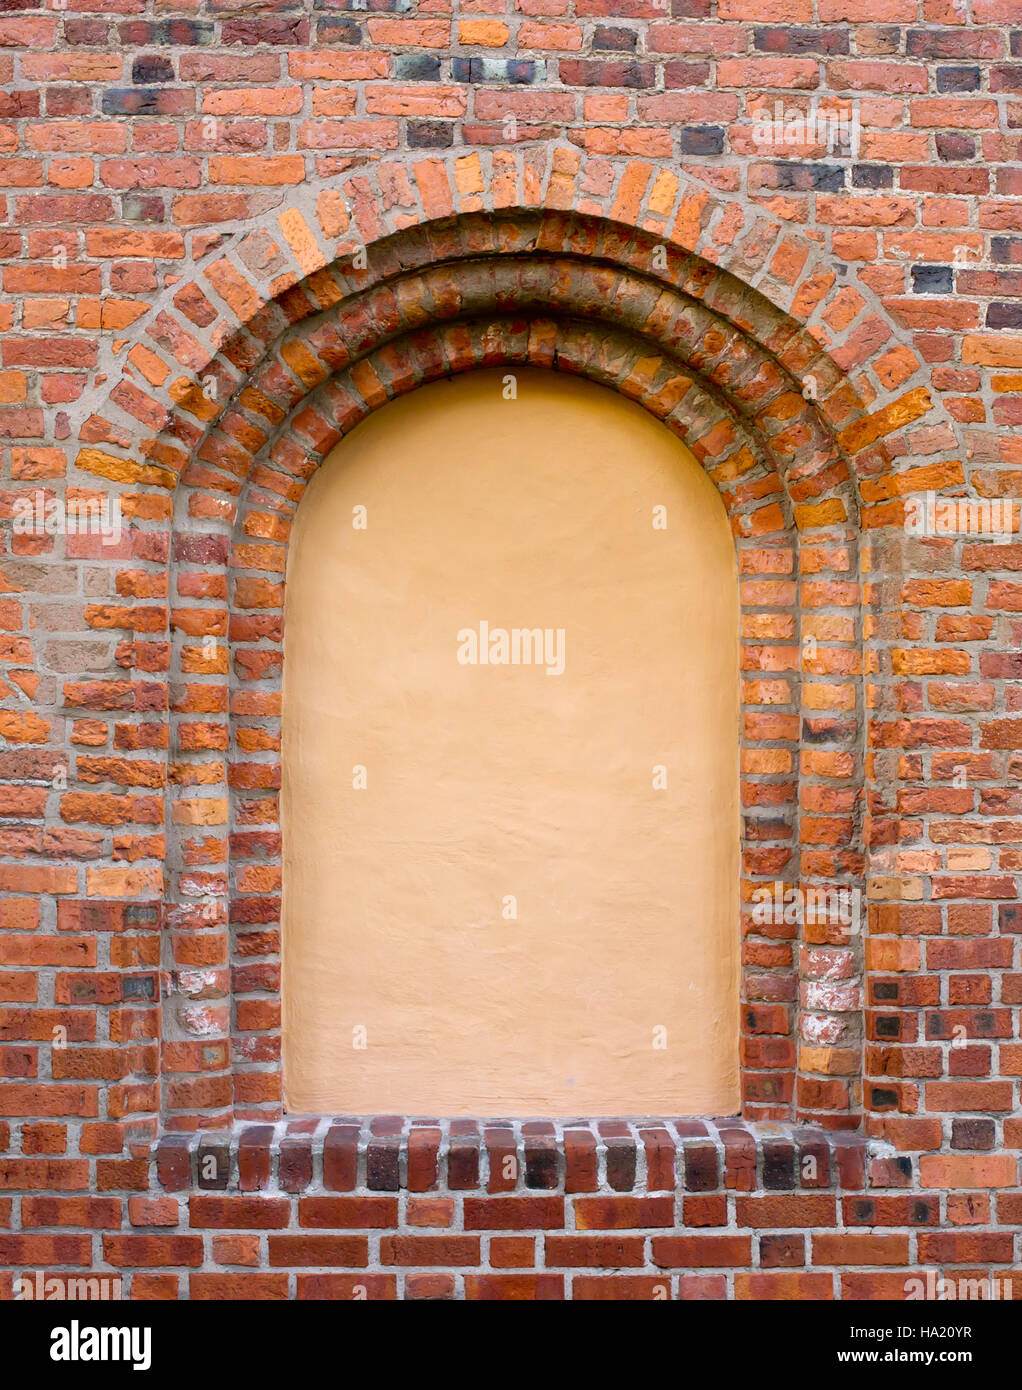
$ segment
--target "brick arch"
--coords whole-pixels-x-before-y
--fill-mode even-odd
[[[158,310],[125,357],[124,373],[82,429],[79,468],[116,481],[175,492],[172,702],[164,1046],[164,1117],[171,1128],[206,1127],[278,1113],[279,1105],[276,956],[279,871],[274,724],[279,715],[280,586],[289,516],[321,457],[368,411],[430,379],[483,364],[529,362],[582,373],[638,399],[684,437],[718,484],[731,515],[743,569],[747,704],[743,719],[747,813],[743,868],[748,883],[776,878],[833,881],[861,871],[858,831],[862,712],[857,558],[858,498],[853,474],[880,475],[889,464],[879,439],[923,399],[887,417],[821,346],[818,332],[788,311],[826,298],[826,276],[790,234],[725,240],[728,256],[693,253],[726,213],[676,197],[672,220],[650,216],[667,198],[646,189],[644,217],[630,207],[641,173],[624,173],[608,209],[567,191],[572,158],[554,162],[536,209],[503,187],[495,155],[488,192],[444,203],[433,159],[409,167],[388,186],[382,170],[318,192],[315,222],[292,207],[273,228],[246,229]],[[743,997],[745,1111],[752,1117],[812,1116],[835,1125],[854,1123],[861,1038],[858,950],[772,928],[753,934],[747,918]],[[819,588],[824,607],[803,635],[796,611],[800,585]],[[802,681],[799,638],[817,635],[827,654]],[[791,281],[787,311],[762,293],[766,268]],[[714,262],[726,259],[760,281],[757,291]],[[840,690],[837,716],[815,700]],[[415,214],[400,211],[414,186]],[[811,401],[797,388],[812,375]],[[364,245],[365,269],[351,258]],[[798,830],[810,832],[799,857]]]
[[[674,284],[745,334],[763,335],[765,345],[801,378],[814,362],[825,377],[817,392],[824,417],[847,425],[864,412],[881,415],[892,399],[869,369],[903,337],[871,290],[843,285],[844,266],[831,264],[815,238],[765,211],[740,204],[699,183],[641,161],[587,157],[575,148],[521,151],[483,151],[445,161],[434,157],[380,162],[327,184],[306,184],[271,221],[259,217],[231,234],[209,235],[197,243],[195,276],[168,289],[126,344],[122,339],[107,350],[97,387],[80,408],[82,442],[129,448],[147,435],[178,430],[189,383],[201,374],[260,361],[266,350],[291,324],[401,268],[394,233],[412,231],[400,244],[400,255],[424,263],[443,261],[468,248],[458,246],[459,231],[469,214],[485,211],[491,221],[525,211],[543,215],[539,250],[572,250],[591,257],[596,249],[616,265],[636,264],[665,283]],[[906,421],[926,414],[947,420],[941,407],[920,396],[852,440],[855,455]],[[350,254],[361,247],[372,257],[364,272],[351,267]],[[877,450],[857,461],[858,471],[877,471]],[[667,262],[650,267],[649,248],[662,246]],[[167,450],[162,462],[174,472],[175,456]]]
[[[872,369],[902,338],[871,290],[843,285],[844,267],[832,265],[815,239],[764,211],[743,206],[698,183],[639,160],[608,160],[557,147],[524,152],[484,151],[445,161],[432,157],[371,165],[333,183],[305,185],[276,216],[199,240],[194,278],[169,288],[129,339],[107,348],[96,388],[80,404],[80,443],[140,454],[115,480],[171,483],[186,463],[187,451],[224,409],[231,380],[252,369],[291,325],[410,266],[435,263],[489,249],[515,250],[493,227],[512,229],[509,214],[533,213],[537,219],[535,251],[562,251],[633,268],[681,291],[735,330],[758,341],[800,382],[811,376],[821,417],[847,433],[846,446],[861,477],[884,473],[888,460],[879,440],[910,420],[947,423],[947,415],[922,387],[896,397]],[[228,390],[198,410],[192,397],[197,380],[208,376]],[[85,471],[108,477],[113,464],[88,454],[79,462]],[[365,250],[369,263],[360,271],[350,261],[355,250]],[[468,239],[461,239],[470,215],[483,211]]]

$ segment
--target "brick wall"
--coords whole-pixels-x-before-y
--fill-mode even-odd
[[[899,1297],[918,1268],[1001,1276],[1020,1271],[1022,742],[1022,542],[912,530],[911,498],[1020,498],[1022,393],[1022,12],[1015,0],[732,1],[537,0],[337,6],[68,4],[0,16],[0,516],[0,1266],[0,1293],[13,1293],[15,1271],[122,1276],[129,1297],[663,1297]],[[685,438],[718,486],[735,534],[743,592],[743,1120],[591,1124],[281,1120],[279,1054],[279,738],[282,583],[290,518],[314,469],[346,431],[389,399],[446,373],[519,361],[582,373],[633,398]],[[864,888],[867,932],[753,919],[752,893],[772,882]],[[50,516],[77,500],[121,508],[120,538],[18,524],[40,497]],[[819,103],[857,142],[833,148],[805,118]]]

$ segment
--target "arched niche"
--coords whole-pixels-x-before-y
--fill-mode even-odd
[[[286,585],[282,772],[284,1088],[289,1111],[466,1115],[730,1114],[738,1109],[739,614],[734,542],[719,492],[682,441],[634,402],[585,380],[532,368],[482,370],[424,387],[367,418],[332,453],[307,488],[291,535]]]

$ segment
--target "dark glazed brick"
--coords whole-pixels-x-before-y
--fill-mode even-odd
[[[401,54],[395,58],[394,76],[399,81],[427,81],[434,82],[440,80],[440,58],[432,54]]]
[[[685,1190],[691,1192],[699,1192],[715,1190],[720,1184],[719,1164],[716,1148],[710,1143],[689,1142],[683,1144],[684,1166],[684,1182]]]
[[[723,149],[724,133],[721,128],[709,126],[683,127],[679,133],[679,146],[682,154],[693,156],[711,156],[720,154]]]
[[[979,67],[949,67],[937,68],[936,85],[938,93],[953,92],[970,92],[979,90],[981,83],[981,76]]]
[[[986,318],[987,327],[991,328],[1017,330],[1022,327],[1022,305],[996,302],[988,306]]]
[[[474,1136],[457,1136],[451,1135],[447,1162],[448,1178],[448,1187],[454,1190],[471,1190],[479,1187],[480,1140]]]
[[[172,82],[175,76],[172,62],[168,58],[158,55],[146,55],[135,59],[132,65],[132,82],[142,85],[165,82]]]
[[[544,1136],[527,1136],[525,1140],[525,1187],[532,1189],[556,1189],[559,1183],[559,1163],[558,1146],[555,1139]]]
[[[627,1192],[632,1190],[635,1185],[637,1159],[635,1141],[630,1137],[606,1139],[606,1161],[607,1183],[613,1190]]]
[[[410,147],[432,149],[453,147],[454,139],[454,123],[425,121],[409,121],[407,127],[408,142]]]
[[[399,1191],[400,1155],[401,1140],[399,1136],[382,1136],[370,1140],[367,1149],[367,1187],[372,1190],[381,1191]]]
[[[762,1185],[767,1190],[792,1190],[795,1186],[795,1146],[785,1140],[764,1139],[762,1146]]]
[[[996,1142],[996,1131],[995,1122],[989,1118],[973,1118],[955,1118],[952,1123],[952,1134],[951,1143],[953,1148],[974,1151],[988,1151],[994,1149]]]
[[[814,28],[762,27],[753,30],[753,47],[763,52],[782,54],[849,54],[849,31],[836,25],[825,29]]]
[[[953,292],[953,272],[952,267],[924,265],[916,265],[911,267],[913,293],[917,294],[936,293],[945,294]]]
[[[893,167],[886,165],[855,165],[852,170],[852,184],[855,188],[878,189],[893,187],[894,177]]]
[[[803,740],[807,743],[820,744],[846,741],[850,743],[854,740],[856,729],[853,721],[844,722],[830,718],[808,719],[803,720]]]
[[[962,47],[962,30],[954,28],[930,30],[908,29],[905,41],[906,55],[911,58],[954,58],[963,56]]]
[[[634,30],[629,29],[604,26],[597,26],[593,40],[593,49],[597,51],[630,52],[635,50],[637,43],[637,35]]]

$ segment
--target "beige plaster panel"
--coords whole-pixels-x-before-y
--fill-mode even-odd
[[[484,371],[429,386],[378,411],[341,443],[310,485],[296,520],[287,575],[284,686],[284,1055],[286,1102],[289,1111],[540,1116],[734,1113],[738,1095],[738,606],[733,543],[717,491],[684,445],[636,404],[591,383],[534,368],[517,371],[517,400],[504,400],[504,371]],[[563,664],[461,665],[465,632],[484,621],[492,628],[563,630]],[[654,507],[666,507],[666,530],[653,529]],[[655,767],[666,768],[667,789],[654,788]]]

